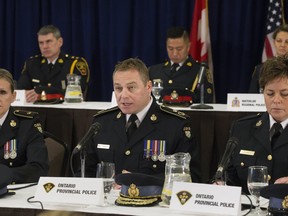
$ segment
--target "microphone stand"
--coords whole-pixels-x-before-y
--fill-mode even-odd
[[[190,106],[191,109],[213,109],[213,107],[209,105],[204,104],[204,83],[203,81],[200,85],[200,104],[196,105]]]
[[[87,151],[86,153],[86,148],[84,147],[85,148],[81,148],[80,153],[81,168],[81,177],[84,178],[85,178],[85,166]]]

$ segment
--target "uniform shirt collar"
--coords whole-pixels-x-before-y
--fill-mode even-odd
[[[51,62],[47,59],[48,64],[52,63],[54,66],[56,62],[58,58],[59,57],[56,58]]]
[[[5,114],[4,114],[2,118],[0,118],[0,126],[2,126],[8,114],[9,110],[7,110]]]
[[[141,122],[142,122],[151,106],[153,101],[152,97],[150,97],[150,101],[149,102],[140,112],[136,113],[137,117],[138,117],[138,121],[136,121],[137,126],[138,128]],[[131,115],[132,114],[127,114],[126,117],[126,122],[127,122],[129,118]]]
[[[270,125],[270,130],[275,122],[276,124],[276,122],[270,114],[269,115]],[[285,127],[286,127],[288,123],[288,119],[285,120],[281,122],[280,122],[282,126],[283,129],[285,129]]]
[[[179,64],[179,68],[180,67],[185,63],[188,58],[188,55],[185,60],[177,64]],[[174,63],[171,59],[170,61],[171,67]]]

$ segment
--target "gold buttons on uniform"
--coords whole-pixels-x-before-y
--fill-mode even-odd
[[[268,155],[267,158],[270,162],[272,159],[272,155]]]
[[[126,150],[125,155],[128,156],[131,154],[130,150]]]
[[[168,83],[171,84],[174,82],[171,80],[169,80]]]
[[[243,167],[244,166],[244,162],[242,162],[239,164]]]
[[[157,165],[155,164],[153,164],[153,168],[157,168]]]

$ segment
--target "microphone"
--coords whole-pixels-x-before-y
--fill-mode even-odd
[[[223,174],[227,167],[230,161],[232,155],[235,149],[238,144],[239,140],[237,138],[233,137],[232,137],[228,140],[225,151],[222,157],[221,161],[218,166],[218,168],[215,175],[215,179],[221,179],[223,175]]]
[[[202,83],[203,83],[205,75],[205,72],[208,67],[206,63],[207,62],[202,62],[198,73],[198,77],[197,88],[199,88]]]
[[[86,146],[88,142],[94,135],[98,134],[101,128],[101,124],[97,122],[93,123],[95,124],[92,124],[88,131],[77,145],[74,149],[72,153],[72,155],[73,155],[79,152],[82,148]]]

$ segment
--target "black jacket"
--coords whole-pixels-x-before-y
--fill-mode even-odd
[[[273,149],[271,147],[269,136],[270,125],[268,112],[243,118],[235,122],[231,129],[231,136],[235,137],[239,139],[239,143],[235,151],[230,165],[228,171],[228,175],[230,182],[234,185],[242,186],[244,192],[248,193],[247,186],[248,167],[254,165],[260,165],[267,166],[270,179],[269,183],[274,183],[275,180],[281,177],[288,176],[288,127],[286,127],[278,139]]]
[[[81,76],[81,86],[83,94],[84,94],[88,85],[89,79],[90,74],[88,65],[85,59],[80,57],[71,56],[67,54],[60,53],[59,57],[56,61],[51,71],[48,64],[47,59],[40,55],[37,55],[26,60],[23,68],[22,73],[17,83],[17,89],[22,89],[29,90],[35,88],[37,93],[42,93],[37,91],[37,87],[45,90],[47,94],[59,93],[65,95],[67,84],[67,75],[71,73]]]
[[[190,123],[187,119],[189,118],[186,114],[165,108],[160,108],[154,101],[139,127],[133,135],[129,143],[127,142],[126,131],[125,127],[126,123],[126,115],[117,107],[99,113],[95,115],[94,122],[98,122],[102,125],[100,131],[89,145],[87,151],[86,169],[86,174],[91,177],[96,177],[96,164],[102,161],[107,162],[115,162],[116,174],[118,174],[125,170],[132,172],[137,172],[154,175],[164,176],[165,168],[165,161],[153,161],[150,154],[147,158],[145,143],[163,140],[166,144],[165,155],[169,155],[178,152],[189,152],[191,155],[190,171],[193,182],[200,182],[200,156],[199,147],[191,130]]]
[[[200,103],[200,88],[197,88],[198,77],[197,76],[199,72],[201,65],[190,57],[189,57],[179,69],[176,73],[171,73],[171,66],[170,61],[165,61],[164,63],[155,65],[149,68],[149,75],[151,80],[156,79],[162,79],[164,89],[185,89],[191,91],[193,95],[193,103]],[[213,84],[212,77],[209,70],[206,71],[204,82],[204,103],[213,103]]]
[[[15,110],[11,107],[7,116],[0,130],[0,163],[10,168],[12,172],[12,182],[19,183],[33,182],[37,182],[40,176],[44,176],[47,175],[49,167],[48,162],[48,156],[47,149],[44,142],[41,125],[37,113],[27,111],[23,111]],[[5,176],[5,173],[0,174]]]

